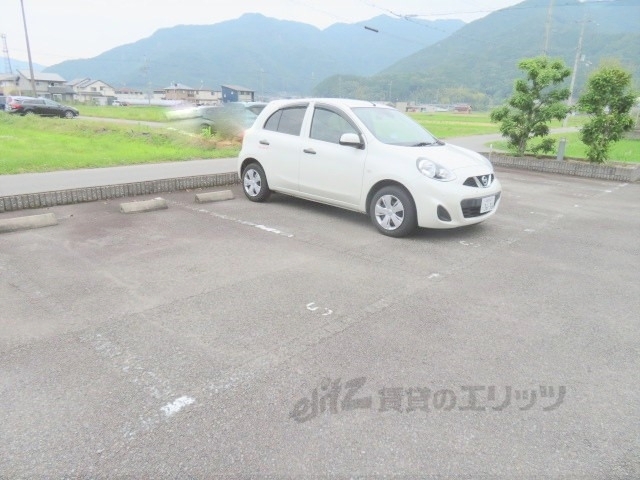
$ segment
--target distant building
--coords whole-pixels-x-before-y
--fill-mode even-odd
[[[65,84],[71,87],[75,95],[75,100],[84,103],[88,103],[100,105],[107,105],[112,103],[115,99],[115,89],[106,83],[100,80],[96,80],[88,78],[81,78],[70,81]]]
[[[457,113],[471,113],[472,110],[471,105],[467,104],[456,104],[454,107],[454,111]]]
[[[123,87],[114,89],[114,93],[118,101],[123,102],[129,102],[137,104],[143,103],[144,101],[148,101],[148,96],[142,90],[126,87]],[[162,93],[164,96],[164,89]]]
[[[53,87],[63,87],[66,82],[60,75],[53,73],[48,73],[34,72],[34,81],[36,90],[35,95],[32,89],[30,72],[18,69],[16,74],[4,75],[0,77],[0,83],[2,87],[3,94],[7,95],[11,94],[18,95],[32,95],[38,97],[52,98],[50,89]]]
[[[186,103],[191,103],[199,105],[212,105],[219,104],[222,96],[221,92],[203,88],[197,89],[178,83],[173,83],[172,85],[164,89],[164,100],[174,101],[178,101]]]
[[[190,103],[196,103],[196,89],[183,84],[177,83],[173,83],[168,87],[164,88],[165,96],[165,100],[177,100]]]
[[[16,93],[17,89],[18,78],[16,74],[5,74],[0,76],[0,94],[4,95],[8,95],[14,93]]]
[[[221,85],[222,103],[233,102],[242,102],[240,101],[252,102],[254,101],[255,93],[254,91],[244,87],[231,85]]]

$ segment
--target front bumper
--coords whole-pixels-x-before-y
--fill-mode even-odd
[[[426,178],[415,185],[411,192],[416,204],[418,223],[420,227],[441,229],[454,228],[479,223],[489,218],[495,214],[501,201],[501,183],[494,177],[489,187],[477,186],[472,183],[468,178],[487,176],[483,172],[466,175],[460,180],[460,172],[455,172],[459,179],[452,182],[441,182]],[[492,204],[492,208],[486,211],[482,211]]]

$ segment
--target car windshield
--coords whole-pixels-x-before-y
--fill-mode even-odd
[[[355,114],[365,125],[378,140],[384,143],[392,145],[413,146],[424,146],[437,145],[442,144],[433,135],[406,115],[394,109],[371,106],[372,107],[358,107],[352,109]]]

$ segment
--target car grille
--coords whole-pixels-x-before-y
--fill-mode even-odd
[[[482,201],[482,198],[475,198],[473,199],[467,199],[462,201],[461,204],[462,211],[464,218],[471,218],[476,217],[490,213],[490,211],[482,213],[480,213],[480,209]],[[495,202],[497,203],[500,197],[500,191],[495,196]]]
[[[468,177],[463,184],[463,185],[471,187],[484,188],[491,186],[495,178],[494,174],[488,174],[490,175],[485,175]]]

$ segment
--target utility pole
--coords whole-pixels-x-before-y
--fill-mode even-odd
[[[571,107],[573,106],[573,96],[577,74],[577,71],[581,55],[584,35],[585,27],[586,23],[590,22],[584,17],[581,23],[581,27],[579,39],[574,62],[571,80],[570,85],[570,92],[568,102],[568,106]],[[566,116],[563,122],[563,127],[566,127],[568,123],[568,119],[569,115]]]
[[[145,55],[144,59],[144,63],[142,69],[141,69],[145,78],[147,86],[147,95],[148,103],[150,106],[151,102],[151,96],[152,98],[151,89],[151,83],[149,79],[149,64],[147,56]]]
[[[549,6],[547,14],[546,26],[545,39],[545,43],[543,53],[544,56],[547,56],[548,54],[550,35],[550,29],[552,17],[552,13],[554,4],[554,0],[550,0]]]
[[[6,34],[2,33],[0,36],[2,38],[3,44],[3,51],[5,62],[5,73],[9,74],[13,74],[12,70],[10,58],[6,39]]]
[[[26,43],[28,56],[29,67],[30,71],[30,79],[32,91],[34,96],[38,95],[37,94],[35,84],[33,66],[31,54],[26,20],[23,0],[20,0],[21,6],[23,21]]]

